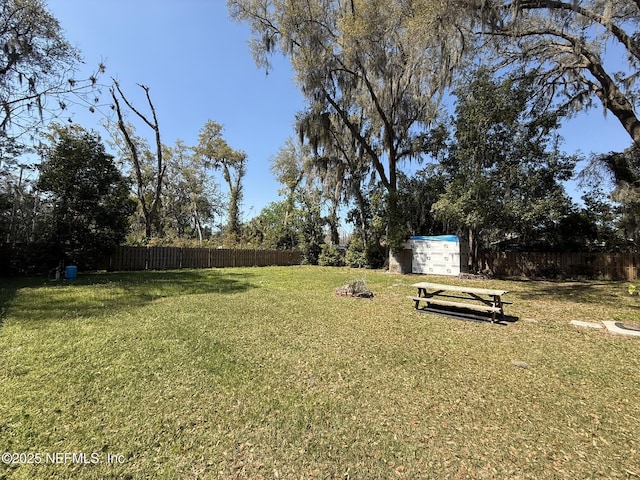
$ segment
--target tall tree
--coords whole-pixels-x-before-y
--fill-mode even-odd
[[[27,174],[29,170],[33,171],[34,167],[28,164],[19,162],[19,158],[25,148],[13,138],[0,135],[0,242],[5,242],[9,244],[15,244],[21,237],[17,231],[25,222],[21,214],[25,205],[25,199],[28,195],[28,186],[29,182]]]
[[[124,239],[129,227],[128,219],[136,205],[129,195],[129,186],[115,164],[113,157],[107,153],[99,137],[78,127],[57,128],[54,132],[54,144],[46,149],[44,159],[41,165],[38,186],[51,210],[51,228],[49,235],[52,246],[58,253],[60,262],[72,262],[81,267],[93,267]]]
[[[142,212],[145,225],[145,237],[147,241],[152,237],[154,224],[156,223],[162,200],[162,190],[167,167],[163,154],[164,148],[162,143],[156,111],[151,99],[148,86],[138,85],[144,91],[151,115],[141,112],[129,101],[122,91],[118,82],[115,81],[110,91],[117,117],[117,126],[129,155],[136,182],[136,192]],[[153,131],[155,143],[155,166],[148,166],[153,170],[152,188],[150,196],[147,188],[149,184],[147,180],[148,172],[146,168],[149,162],[145,162],[145,156],[151,152],[134,137],[131,126],[125,122],[125,114],[121,105],[121,100],[140,119]],[[162,234],[161,230],[157,233]]]
[[[388,242],[396,246],[400,243],[396,226],[397,176],[400,162],[418,156],[420,148],[416,141],[420,129],[431,122],[437,114],[438,99],[449,79],[451,67],[459,61],[462,45],[458,29],[448,27],[452,23],[446,15],[454,15],[439,2],[407,2],[399,0],[298,0],[287,2],[276,0],[227,0],[233,19],[249,23],[253,32],[251,45],[257,64],[269,68],[269,55],[279,50],[289,58],[296,73],[296,78],[313,111],[334,115],[349,130],[359,149],[376,172],[389,197],[388,228]]]
[[[285,224],[292,215],[295,208],[295,199],[309,166],[310,160],[304,146],[296,143],[290,136],[271,160],[271,171],[279,182],[283,185],[283,190],[280,192],[285,194]]]
[[[455,127],[454,140],[441,164],[447,176],[445,192],[433,207],[437,216],[463,231],[469,242],[471,264],[474,268],[479,249],[491,234],[499,234],[498,238],[505,234],[517,235],[525,242],[546,224],[559,221],[571,204],[561,182],[570,179],[577,159],[560,154],[555,131],[559,125],[557,115],[529,110],[533,87],[530,81],[515,82],[511,79],[495,80],[485,68],[472,73],[456,91],[457,101],[454,123]]]
[[[297,225],[298,233],[298,248],[301,250],[303,263],[317,265],[324,241],[324,236],[323,227],[324,223],[321,214],[321,191],[309,186],[298,195],[298,201],[300,205],[299,214],[299,220]]]
[[[262,209],[260,213],[250,221],[246,227],[246,232],[245,236],[250,242],[253,238],[262,248],[275,249],[292,249],[297,248],[300,242],[300,237],[298,230],[302,213],[299,209],[295,207],[295,201],[291,204],[286,200],[271,203]],[[291,205],[294,205],[293,210],[291,210]]]
[[[310,109],[298,115],[296,125],[301,140],[306,138],[314,154],[313,160],[309,165],[308,171],[318,178],[322,184],[325,197],[329,200],[330,209],[328,219],[333,244],[338,244],[338,209],[341,203],[348,203],[355,200],[358,209],[363,242],[366,247],[368,230],[365,225],[366,213],[366,203],[363,191],[365,182],[372,175],[372,167],[350,130],[345,125],[336,113],[321,112]],[[353,117],[351,122],[361,125],[362,119]],[[362,135],[370,136],[365,128]]]
[[[328,210],[325,223],[329,226],[331,241],[335,246],[339,243],[339,236],[338,229],[339,225],[338,210],[343,200],[343,186],[345,182],[343,165],[339,162],[334,162],[318,153],[318,148],[316,148],[316,155],[311,158],[311,153],[308,145],[303,145],[301,141],[297,146],[291,137],[274,158],[272,165],[272,171],[280,182],[288,186],[288,201],[293,211],[296,195],[298,186],[305,180],[306,188],[316,183],[321,187],[319,199],[322,204],[328,204]],[[290,188],[295,186],[295,190]]]
[[[209,119],[200,131],[198,144],[194,149],[196,156],[208,162],[210,166],[221,171],[229,190],[228,213],[226,231],[227,239],[232,243],[237,242],[241,233],[240,206],[243,195],[243,179],[246,173],[247,154],[241,150],[233,150],[222,137],[223,126]]]
[[[40,202],[33,185],[33,175],[38,167],[34,165],[21,163],[17,166],[18,172],[15,176],[11,175],[3,176],[0,182],[0,197],[0,230],[3,234],[1,240],[7,244],[26,243],[33,240],[35,218],[39,213]]]
[[[186,237],[197,238],[198,242],[202,244],[206,225],[212,222],[215,216],[221,213],[222,203],[219,191],[208,172],[205,164],[193,153],[193,149],[179,140],[174,147],[166,149],[165,156],[168,160],[168,171],[165,177],[164,198],[164,214],[166,218],[166,229],[172,229],[178,237]]]

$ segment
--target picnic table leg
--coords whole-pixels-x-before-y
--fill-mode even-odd
[[[495,295],[494,298],[494,306],[499,308],[500,310],[500,319],[502,320],[504,319],[504,315],[503,304],[501,300],[501,296],[499,295]],[[495,322],[497,312],[493,312],[492,319],[492,323]]]
[[[426,293],[426,289],[419,287],[418,289],[418,293],[417,297],[422,298],[426,298],[427,294]],[[415,309],[419,309],[419,306],[420,300],[414,300],[415,308]]]

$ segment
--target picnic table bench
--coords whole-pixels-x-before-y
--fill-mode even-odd
[[[497,315],[504,319],[504,305],[511,302],[503,302],[502,297],[509,291],[462,286],[447,285],[427,282],[422,282],[411,285],[419,290],[416,297],[407,297],[414,301],[416,310],[421,302],[425,302],[427,306],[434,305],[445,307],[450,307],[456,309],[465,309],[490,313],[492,322],[495,322]],[[467,302],[453,301],[447,299],[467,300]],[[468,303],[472,301],[476,303]]]

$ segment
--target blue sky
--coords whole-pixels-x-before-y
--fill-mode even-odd
[[[294,132],[293,125],[295,114],[304,108],[304,100],[295,85],[290,65],[283,59],[276,60],[269,75],[255,66],[247,44],[250,34],[249,28],[229,19],[224,0],[48,0],[49,9],[59,21],[69,42],[80,49],[89,74],[102,60],[108,68],[101,80],[108,84],[111,76],[116,78],[126,94],[132,98],[135,105],[143,109],[146,104],[137,83],[148,85],[158,115],[163,143],[172,146],[179,138],[189,145],[196,145],[199,131],[209,118],[224,125],[224,136],[231,147],[248,152],[248,165],[243,206],[244,219],[255,215],[267,204],[278,199],[279,185],[269,170],[269,160]],[[99,129],[100,116],[77,108],[71,118],[85,127]],[[152,139],[150,132],[140,127],[138,133]],[[103,89],[103,100],[109,101],[108,91]]]
[[[293,133],[294,115],[304,108],[304,100],[294,83],[291,67],[285,59],[277,58],[269,75],[255,66],[247,45],[250,29],[229,19],[225,0],[48,0],[50,12],[59,20],[68,41],[79,48],[86,63],[85,75],[89,75],[100,61],[108,67],[102,81],[109,84],[110,77],[116,78],[127,95],[141,108],[146,106],[137,83],[148,85],[157,111],[164,144],[172,146],[178,138],[190,145],[196,145],[199,130],[209,118],[225,125],[224,137],[232,147],[248,152],[248,165],[243,206],[244,219],[254,216],[267,204],[278,199],[278,185],[269,170],[269,160]],[[611,115],[605,118],[601,109],[593,109],[567,122],[561,132],[566,140],[562,148],[568,153],[606,152],[625,149],[630,143],[628,135]],[[72,112],[72,119],[87,128],[99,129],[100,114],[90,114],[82,109]],[[103,92],[103,100],[109,101],[106,88]],[[141,128],[139,134],[148,133]]]

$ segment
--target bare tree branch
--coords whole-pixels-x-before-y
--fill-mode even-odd
[[[145,222],[145,234],[147,239],[151,238],[153,224],[156,219],[161,200],[163,182],[167,167],[163,158],[163,149],[156,111],[149,93],[149,87],[138,84],[145,92],[147,101],[151,110],[153,121],[151,121],[137,109],[133,105],[123,93],[118,82],[114,80],[114,87],[110,89],[118,118],[118,127],[124,138],[132,157],[137,183],[137,195],[142,208]],[[144,193],[144,181],[141,163],[137,146],[131,137],[123,119],[122,111],[116,94],[116,90],[129,109],[141,119],[153,130],[156,144],[156,164],[154,184],[154,194],[150,206]]]

